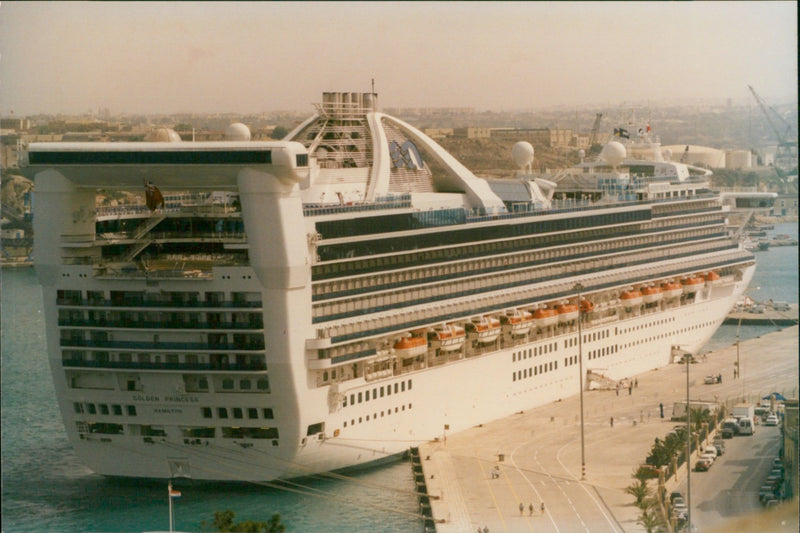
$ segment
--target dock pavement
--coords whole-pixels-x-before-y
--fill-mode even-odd
[[[593,390],[584,392],[584,437],[585,477],[582,481],[579,394],[451,435],[442,440],[422,444],[419,449],[437,533],[501,532],[646,531],[637,521],[640,512],[624,489],[633,483],[632,473],[644,462],[656,438],[662,438],[678,424],[669,420],[674,402],[686,399],[686,372],[683,364],[673,364],[629,378],[639,385],[624,391]],[[738,350],[733,345],[704,355],[689,368],[690,399],[733,402],[756,399],[777,390],[788,397],[798,397],[798,326],[794,326],[739,344],[740,378],[732,378]],[[705,385],[704,376],[722,374],[722,383]],[[674,477],[666,483],[669,491],[678,483]],[[679,469],[678,477],[685,476],[685,468]],[[664,419],[659,415],[663,403]]]

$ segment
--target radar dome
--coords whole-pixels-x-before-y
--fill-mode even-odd
[[[626,148],[620,143],[616,141],[611,141],[604,146],[600,155],[606,162],[612,166],[618,166],[626,156]]]
[[[225,140],[230,141],[251,141],[251,133],[249,129],[246,125],[237,122],[232,124],[227,127],[225,134]]]
[[[671,161],[672,154],[672,150],[670,148],[666,148],[664,152],[665,159],[668,161]]]
[[[159,128],[146,133],[144,140],[148,142],[180,142],[181,140],[179,134],[172,129],[168,128]]]
[[[580,149],[578,153],[580,159],[581,157],[581,159],[585,158],[586,153],[585,150],[581,149]]]
[[[532,163],[534,156],[534,148],[529,142],[521,141],[515,144],[512,148],[512,157],[515,163],[520,169],[524,169]]]

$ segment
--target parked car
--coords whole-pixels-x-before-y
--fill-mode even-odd
[[[695,471],[699,472],[704,471],[708,471],[711,465],[711,463],[708,459],[702,458],[696,462],[695,467]]]
[[[712,454],[708,452],[705,452],[700,455],[700,459],[706,459],[710,463],[709,466],[713,465],[716,459],[716,454],[715,452]]]
[[[674,491],[670,493],[670,501],[671,503],[675,501],[676,498],[680,498],[683,499],[683,496],[681,492],[677,491]]]
[[[765,421],[765,425],[768,426],[777,426],[779,423],[778,417],[775,414],[771,414],[766,417]]]
[[[719,377],[719,375],[715,376],[711,375],[704,377],[704,384],[715,384],[720,382]]]
[[[733,430],[729,428],[723,428],[721,432],[721,435],[723,439],[729,439],[733,438],[734,434]]]
[[[725,450],[725,446],[723,440],[718,440],[720,441],[714,441],[714,446],[717,452],[717,455],[720,456],[724,454]]]
[[[704,454],[708,454],[711,455],[716,461],[716,457],[719,455],[715,446],[711,445],[704,447]]]

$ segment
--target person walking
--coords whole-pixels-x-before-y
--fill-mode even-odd
[[[610,419],[610,427],[612,427],[613,429],[614,423],[614,419],[612,416]]]
[[[520,517],[521,516],[523,516],[524,512],[524,505],[521,501],[519,504]]]
[[[529,516],[532,516],[534,511],[534,507],[532,503],[530,503],[529,506]]]

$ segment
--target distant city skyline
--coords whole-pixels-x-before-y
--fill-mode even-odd
[[[0,5],[0,114],[19,116],[47,113],[79,114],[105,107],[113,114],[238,113],[309,110],[325,91],[369,92],[374,78],[381,108],[467,107],[479,110],[514,110],[674,102],[743,102],[750,98],[748,83],[773,104],[797,99],[797,6],[795,2],[585,3],[505,2],[285,2],[228,3],[5,2]]]

